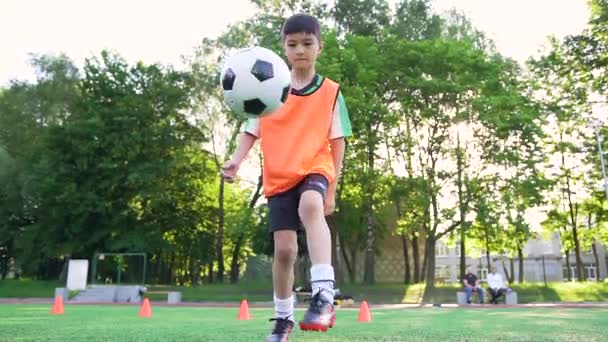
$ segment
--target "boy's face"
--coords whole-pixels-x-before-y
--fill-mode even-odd
[[[322,46],[314,34],[301,32],[299,33],[286,34],[284,42],[284,47],[287,58],[293,69],[305,70],[314,67],[317,58],[322,50]]]

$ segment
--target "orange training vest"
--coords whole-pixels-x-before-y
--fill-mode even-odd
[[[294,187],[308,175],[312,173],[318,173],[324,175],[330,183],[334,181],[335,175],[335,170],[328,139],[334,107],[339,91],[339,85],[325,77],[318,89],[309,95],[300,95],[290,94],[285,104],[276,112],[260,119],[260,137],[263,156],[263,177],[264,193],[267,198],[281,193]]]

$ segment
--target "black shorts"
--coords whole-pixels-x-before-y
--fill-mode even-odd
[[[280,230],[292,230],[297,231],[301,229],[302,225],[300,220],[298,211],[300,199],[303,192],[309,190],[318,191],[324,199],[328,188],[328,181],[326,177],[320,174],[311,174],[306,176],[303,180],[291,189],[268,198],[269,216],[270,225],[269,228],[270,233]]]

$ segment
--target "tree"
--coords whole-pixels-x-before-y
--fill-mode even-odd
[[[528,81],[521,77],[521,69],[512,61],[497,57],[496,63],[504,70],[491,79],[482,96],[476,102],[475,107],[479,114],[482,128],[476,130],[476,135],[481,147],[481,157],[485,162],[481,170],[480,185],[487,191],[478,193],[476,197],[498,196],[499,201],[488,199],[481,202],[484,214],[479,219],[486,219],[487,213],[502,225],[496,235],[494,246],[498,251],[508,253],[512,257],[517,253],[519,261],[519,280],[523,282],[523,247],[532,235],[531,229],[525,219],[526,212],[544,202],[542,195],[548,186],[541,169],[545,159],[542,146],[544,114],[532,99],[533,89]],[[484,230],[489,228],[482,224]],[[494,244],[488,243],[488,248]]]
[[[41,205],[35,193],[37,186],[31,182],[33,165],[46,155],[45,143],[51,126],[63,124],[72,112],[75,103],[79,97],[78,93],[79,75],[71,60],[66,55],[31,55],[30,63],[36,72],[37,80],[33,83],[14,81],[0,93],[0,146],[3,146],[11,167],[7,170],[5,196],[0,204],[3,209],[0,212],[2,224],[0,231],[10,256],[17,257],[25,271],[34,270],[37,275],[46,276],[62,265],[53,257],[45,260],[38,257],[40,251],[35,248],[29,254],[29,247],[22,232],[37,221],[35,209]],[[24,258],[18,257],[25,254]]]
[[[557,187],[558,195],[554,196],[553,202],[556,207],[564,205],[568,215],[568,224],[573,242],[577,267],[577,276],[579,280],[584,280],[583,266],[581,256],[581,249],[579,237],[580,213],[580,206],[586,195],[582,187],[583,176],[587,171],[581,162],[584,158],[583,143],[590,138],[585,138],[584,121],[585,115],[588,111],[589,88],[584,81],[584,75],[574,72],[569,72],[572,56],[567,53],[558,41],[552,40],[552,51],[538,60],[531,60],[529,63],[536,76],[538,90],[544,97],[542,101],[543,109],[548,117],[550,126],[546,127],[550,138],[551,153],[554,157],[551,161],[553,169],[551,176]]]
[[[397,8],[391,28],[391,32],[397,36],[409,40],[427,40],[440,38],[443,22],[440,16],[432,13],[430,0],[403,0],[398,3]]]
[[[389,26],[390,20],[390,9],[387,0],[337,0],[335,6],[332,10],[333,18],[337,25],[338,31],[344,33],[348,33],[361,36],[378,37],[382,34],[383,30]]]

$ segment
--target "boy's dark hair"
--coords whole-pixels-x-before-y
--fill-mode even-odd
[[[315,35],[320,42],[320,26],[318,20],[314,16],[302,14],[294,15],[287,19],[283,26],[281,33],[281,38],[284,42],[286,35],[296,33],[307,33]]]

